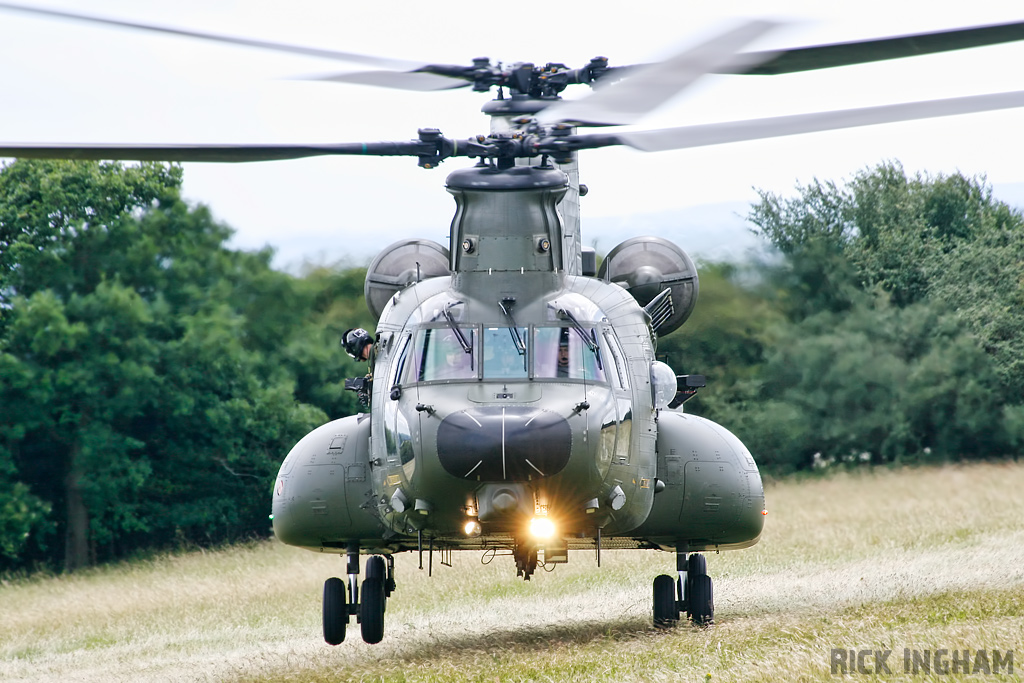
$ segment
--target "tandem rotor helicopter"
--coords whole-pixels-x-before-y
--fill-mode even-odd
[[[329,79],[420,91],[467,87],[496,96],[482,107],[490,122],[489,133],[457,140],[423,127],[415,140],[318,145],[100,145],[0,143],[1,157],[230,162],[268,161],[326,155],[412,156],[426,169],[458,156],[476,161],[447,175],[446,188],[457,203],[447,246],[425,239],[405,239],[383,250],[367,269],[366,304],[378,321],[374,334],[352,329],[343,340],[352,356],[371,360],[372,374],[347,382],[366,401],[367,412],[331,421],[305,436],[284,459],[272,493],[273,531],[287,545],[347,556],[347,580],[327,578],[323,595],[323,635],[328,644],[340,644],[354,616],[364,641],[377,644],[384,636],[386,603],[396,589],[394,554],[411,551],[446,565],[456,549],[508,555],[520,577],[569,561],[569,550],[593,550],[629,548],[675,552],[677,573],[653,579],[653,619],[661,627],[686,618],[701,626],[714,621],[713,587],[702,551],[746,548],[758,542],[766,513],[761,477],[749,450],[728,429],[680,408],[705,383],[702,375],[678,375],[655,357],[657,339],[681,327],[698,301],[698,274],[690,257],[674,243],[659,237],[630,237],[613,249],[597,268],[595,251],[580,246],[578,151],[618,145],[653,151],[1024,106],[1024,91],[745,121],[641,131],[577,132],[578,128],[632,124],[707,73],[777,75],[1024,40],[1024,22],[766,52],[741,51],[771,27],[768,22],[748,21],[660,62],[618,67],[601,56],[575,68],[555,63],[499,64],[482,57],[462,65],[428,64],[397,70],[391,60],[2,3],[0,10],[79,20],[368,65],[372,70],[345,72]],[[576,85],[597,86],[576,100],[562,100],[563,90]]]

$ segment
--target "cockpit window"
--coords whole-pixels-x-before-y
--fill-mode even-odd
[[[473,350],[475,346],[475,328],[459,326],[458,333],[450,327],[434,327],[417,330],[415,338],[412,381],[423,381],[461,379],[475,379],[477,375],[476,366]],[[466,352],[467,347],[472,351]],[[461,332],[462,339],[458,338]]]
[[[534,376],[538,378],[554,378],[577,379],[602,382],[606,381],[604,369],[600,357],[600,349],[598,345],[585,343],[584,336],[572,327],[539,327],[535,329],[534,348]],[[591,327],[583,330],[592,340],[595,336]]]
[[[488,327],[483,330],[484,379],[525,379],[528,375],[528,369],[526,349],[522,344],[522,340],[526,338],[527,331],[525,327]]]

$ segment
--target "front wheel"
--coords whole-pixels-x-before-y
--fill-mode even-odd
[[[713,623],[714,611],[712,578],[706,574],[695,576],[690,584],[690,594],[688,604],[688,613],[694,624],[698,626],[708,626]]]
[[[322,618],[324,639],[328,644],[337,645],[344,641],[346,633],[347,622],[349,617],[346,594],[346,586],[340,578],[333,577],[326,580],[324,586]]]
[[[676,599],[676,581],[669,575],[659,575],[654,579],[653,588],[653,604],[654,626],[660,628],[667,628],[673,626],[678,622],[679,614]]]
[[[382,579],[377,577],[369,577],[362,583],[360,612],[361,634],[363,639],[366,643],[375,644],[382,641],[384,629],[384,614],[385,604],[384,587]]]
[[[390,595],[391,591],[388,580],[385,559],[380,556],[371,556],[366,563],[366,579],[375,578],[380,579],[385,590],[385,611],[387,599]]]

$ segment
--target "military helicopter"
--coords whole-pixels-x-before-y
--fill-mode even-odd
[[[569,561],[569,550],[591,550],[599,566],[602,550],[628,548],[675,552],[676,574],[653,578],[654,624],[669,627],[684,617],[701,626],[714,620],[713,584],[702,552],[746,548],[758,542],[767,514],[761,477],[750,451],[726,428],[680,409],[706,381],[700,375],[678,375],[656,357],[657,339],[681,327],[695,307],[699,288],[695,264],[681,248],[660,237],[632,237],[613,248],[598,268],[595,251],[580,246],[578,151],[617,145],[657,151],[821,130],[1024,106],[1024,91],[702,126],[580,134],[578,127],[631,124],[706,73],[779,74],[1024,40],[1024,22],[762,53],[740,51],[772,26],[754,20],[660,62],[618,67],[599,57],[577,68],[554,63],[501,65],[482,57],[464,65],[428,64],[397,70],[389,60],[317,50],[316,55],[376,67],[333,75],[328,80],[421,90],[467,87],[497,95],[482,108],[491,121],[490,133],[463,139],[448,139],[435,129],[420,129],[416,140],[325,145],[146,145],[0,144],[0,157],[246,162],[328,155],[412,156],[427,169],[455,156],[477,159],[473,166],[452,171],[445,184],[457,204],[447,246],[425,239],[405,239],[383,250],[368,268],[364,295],[377,324],[374,334],[351,329],[342,341],[353,356],[370,360],[372,373],[347,383],[364,398],[368,411],[324,424],[303,438],[284,459],[272,493],[273,531],[287,545],[347,556],[347,580],[327,578],[323,594],[323,636],[332,646],[343,642],[354,615],[368,644],[383,640],[386,603],[396,589],[394,555],[406,551],[447,565],[456,549],[509,555],[520,578]],[[307,48],[0,3],[0,8],[304,54]],[[604,84],[576,101],[560,98],[566,87]]]

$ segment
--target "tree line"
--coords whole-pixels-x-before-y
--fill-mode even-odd
[[[319,267],[294,275],[270,268],[271,251],[243,252],[226,247],[231,231],[202,206],[190,206],[181,199],[181,169],[174,165],[18,160],[0,169],[0,570],[77,568],[157,548],[215,544],[269,534],[269,493],[282,457],[311,427],[358,410],[355,394],[343,391],[343,379],[364,372],[337,345],[344,328],[373,325],[363,299],[364,269]],[[743,439],[766,472],[780,474],[840,463],[901,463],[1015,456],[1024,438],[1024,312],[1024,227],[1020,213],[995,200],[982,179],[953,176],[908,176],[897,163],[885,163],[841,183],[815,181],[790,198],[763,193],[748,218],[775,250],[759,263],[701,265],[701,299],[690,322],[660,342],[658,352],[680,373],[704,373],[709,383],[685,408],[719,421]]]
[[[679,370],[709,374],[709,388],[698,395],[693,408],[735,430],[768,472],[783,473],[845,463],[895,464],[1017,457],[1024,439],[1024,219],[1020,212],[995,199],[984,179],[953,175],[908,175],[896,161],[861,171],[843,183],[814,181],[789,198],[763,192],[747,218],[775,249],[774,256],[749,266],[719,264],[702,271],[701,301],[692,321],[660,346]]]
[[[269,250],[249,254],[225,247],[232,231],[213,220],[207,207],[189,207],[180,197],[181,169],[163,164],[86,163],[65,161],[16,161],[0,170],[0,569],[42,566],[71,569],[129,555],[141,548],[186,544],[215,544],[267,533],[271,483],[285,453],[312,427],[356,410],[354,396],[341,390],[343,378],[359,371],[337,345],[341,332],[353,322],[371,325],[362,297],[363,272],[318,268],[298,277],[272,270]]]

